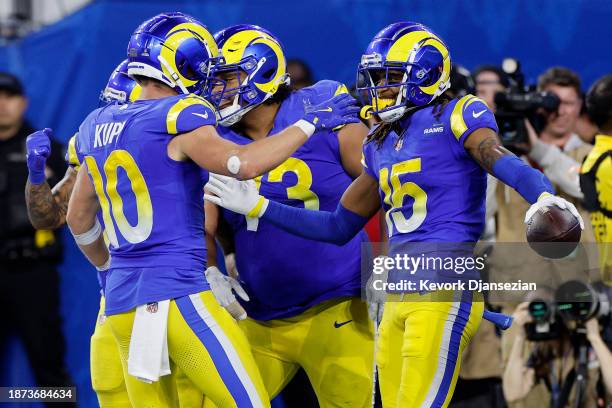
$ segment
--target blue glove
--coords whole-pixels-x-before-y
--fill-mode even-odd
[[[26,140],[27,154],[27,164],[29,172],[29,179],[32,184],[40,184],[44,183],[46,179],[45,174],[46,161],[51,152],[51,143],[50,139],[53,135],[53,130],[46,128],[41,131],[37,131],[29,135]]]
[[[350,123],[355,123],[359,122],[358,114],[360,110],[354,98],[348,94],[343,93],[319,104],[306,107],[306,115],[302,118],[313,125],[317,130],[324,129],[332,129]]]

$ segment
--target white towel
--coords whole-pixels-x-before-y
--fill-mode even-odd
[[[136,310],[129,348],[128,363],[128,373],[142,381],[149,383],[158,381],[159,377],[170,374],[170,369],[167,342],[167,326],[169,306],[169,299],[164,301],[156,302],[138,306]]]

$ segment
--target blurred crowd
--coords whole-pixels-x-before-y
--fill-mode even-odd
[[[501,332],[485,320],[466,352],[451,407],[523,407],[570,406],[599,407],[612,400],[612,370],[610,317],[604,313],[605,304],[581,321],[554,320],[555,312],[538,316],[537,305],[552,305],[559,285],[576,278],[590,284],[599,282],[594,296],[604,299],[612,280],[612,262],[609,248],[612,206],[612,76],[606,76],[587,88],[577,73],[563,67],[553,67],[540,74],[535,85],[525,84],[518,62],[508,60],[502,66],[482,65],[471,73],[461,66],[453,67],[452,92],[456,95],[473,94],[483,99],[495,112],[504,146],[541,171],[553,182],[558,193],[575,204],[587,222],[581,240],[585,245],[561,263],[548,260],[527,251],[518,254],[499,243],[526,243],[523,220],[528,204],[513,190],[490,177],[488,181],[486,230],[482,236],[483,248],[489,255],[488,276],[503,277],[502,268],[512,264],[513,270],[528,271],[525,280],[540,278],[538,291],[516,295],[513,299],[487,299],[489,308],[514,315],[514,326],[506,332]],[[32,229],[27,217],[23,189],[27,179],[25,138],[32,130],[24,118],[27,100],[19,80],[10,74],[0,74],[0,257],[0,306],[10,318],[0,331],[0,347],[9,334],[17,334],[23,341],[39,384],[48,386],[70,384],[63,362],[64,346],[60,328],[58,277],[56,265],[61,259],[61,250],[53,232]],[[303,60],[287,61],[293,89],[305,88],[315,82],[311,69]],[[316,398],[303,395],[309,381],[298,375],[285,391],[286,401],[299,400],[300,406]],[[65,169],[59,146],[52,149],[56,157],[48,162],[48,177],[58,181]],[[23,316],[18,313],[34,309],[47,312]],[[378,237],[381,226],[372,225],[371,236]],[[30,282],[39,282],[39,292],[34,285]],[[41,326],[46,334],[40,337]]]

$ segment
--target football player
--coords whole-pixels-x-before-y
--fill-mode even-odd
[[[100,306],[94,332],[91,338],[90,363],[92,387],[96,393],[101,407],[131,407],[124,381],[119,351],[109,325],[105,324],[104,305],[104,286],[106,271],[98,271],[98,279],[101,289]],[[69,199],[81,164],[78,159],[75,148],[76,134],[70,138],[66,155],[67,168],[64,178],[52,188],[47,183],[44,178],[37,180],[35,176],[28,179],[25,192],[29,218],[36,229],[55,229],[64,225]],[[140,92],[140,87],[127,74],[127,59],[116,67],[100,97],[101,103],[110,103],[114,102],[125,103],[135,100]],[[28,164],[29,171],[34,174],[45,168],[45,162],[50,153],[50,129],[42,132],[37,132],[27,138]]]
[[[269,401],[245,337],[229,314],[216,302],[203,275],[206,263],[201,168],[240,178],[255,177],[279,165],[319,128],[330,128],[356,121],[354,101],[343,94],[319,104],[278,135],[247,146],[241,146],[220,138],[216,131],[216,112],[206,100],[192,92],[202,93],[207,86],[209,72],[218,57],[218,50],[213,37],[199,21],[181,13],[164,13],[144,22],[133,34],[128,45],[128,73],[143,87],[139,99],[132,104],[112,105],[93,111],[80,126],[76,153],[82,161],[68,209],[67,222],[81,250],[97,268],[108,269],[105,312],[119,346],[124,370],[153,383],[126,384],[131,403],[137,407],[162,407],[170,405],[163,381],[156,381],[168,373],[169,359],[180,368],[202,393],[219,407],[269,406]],[[110,245],[110,254],[104,242],[96,214],[100,209]],[[152,347],[157,354],[139,355],[131,350],[136,339],[141,347]],[[134,331],[136,316],[144,327]],[[161,362],[157,368],[151,366],[152,361]]]
[[[373,351],[373,327],[367,316],[367,305],[360,299],[361,275],[361,246],[368,244],[364,230],[359,232],[343,246],[309,240],[289,233],[266,221],[248,220],[245,216],[224,210],[222,216],[229,225],[235,249],[235,260],[240,279],[250,300],[242,303],[250,318],[238,322],[248,340],[270,398],[277,395],[301,367],[306,371],[322,407],[337,406],[363,407],[371,405]],[[219,132],[223,138],[241,145],[249,145],[277,133],[304,115],[309,106],[348,92],[342,83],[326,80],[294,92],[290,90],[285,56],[281,44],[273,34],[258,26],[242,24],[230,27],[214,35],[224,61],[213,68],[219,83],[213,88],[212,101],[217,105],[221,126]],[[338,129],[319,129],[320,136],[309,140],[280,165],[256,180],[260,192],[270,199],[299,208],[332,211],[338,204],[342,193],[361,172],[361,147],[368,130],[362,123],[353,123]],[[207,235],[215,235],[217,209],[208,202],[206,215]],[[217,268],[209,266],[206,276],[221,275]],[[213,266],[216,256],[210,251],[208,264]],[[228,277],[226,293],[231,294],[229,284],[238,284]],[[214,294],[220,293],[211,282]]]
[[[101,407],[131,407],[126,389],[119,351],[104,313],[104,286],[107,271],[98,271],[97,275],[101,290],[100,306],[94,332],[91,338],[90,355],[90,364],[92,387],[96,393]],[[36,184],[29,180],[26,186],[26,203],[28,207],[28,214],[33,225],[40,229],[55,229],[64,225],[69,198],[72,192],[77,173],[81,164],[77,156],[75,145],[77,138],[75,133],[69,140],[66,156],[68,167],[63,179],[52,188],[45,182]],[[132,102],[138,98],[141,88],[127,73],[128,60],[124,60],[114,70],[100,96],[100,104]],[[42,168],[50,149],[49,137],[50,131],[34,133],[27,142],[30,169],[35,172],[38,167]],[[175,377],[178,402],[181,407],[193,407],[203,405],[203,394],[177,368]],[[128,376],[127,381],[136,381]]]
[[[368,134],[364,147],[363,173],[348,187],[334,212],[308,210],[285,205],[261,196],[254,182],[211,176],[205,198],[232,211],[257,217],[301,236],[341,244],[348,242],[381,206],[386,212],[389,236],[389,257],[406,254],[407,248],[415,243],[475,243],[483,230],[487,171],[514,188],[532,205],[526,215],[527,222],[538,208],[553,205],[568,209],[582,222],[574,206],[556,195],[545,176],[506,150],[499,142],[494,115],[483,101],[471,95],[453,99],[447,96],[451,63],[448,49],[441,39],[427,27],[417,23],[401,22],[387,26],[375,36],[361,59],[358,88],[367,93],[374,112],[383,122]],[[470,291],[409,291],[388,295],[380,328],[377,356],[383,407],[445,407],[449,404],[457,378],[462,352],[479,326],[483,313],[483,302],[479,295]],[[432,270],[426,279],[443,282],[447,277],[441,271]]]

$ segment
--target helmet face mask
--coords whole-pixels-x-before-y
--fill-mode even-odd
[[[407,85],[406,78],[406,73],[404,67],[381,67],[369,68],[360,66],[358,72],[357,89],[363,102],[372,106],[374,112],[385,122],[397,116],[401,117],[405,113],[404,96],[404,91]]]
[[[450,58],[448,50],[442,41],[426,27],[415,23],[404,22],[392,24],[381,31],[370,44],[358,67],[357,80],[357,90],[365,103],[372,105],[373,112],[384,122],[392,122],[401,118],[406,112],[431,103],[450,87]]]
[[[217,108],[219,123],[224,126],[230,126],[236,123],[247,113],[273,96],[281,85],[289,83],[289,78],[286,72],[286,61],[280,43],[273,35],[263,28],[252,25],[238,25],[226,29],[214,35],[222,53],[221,62],[213,67],[214,84],[209,98]]]
[[[117,66],[110,76],[106,86],[101,92],[99,106],[115,102],[121,103],[121,104],[134,101],[140,96],[141,88],[128,74],[128,61],[124,60]]]

